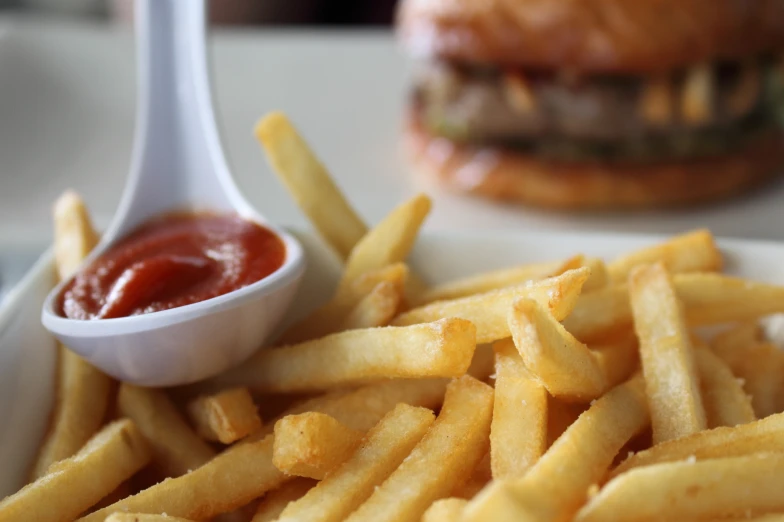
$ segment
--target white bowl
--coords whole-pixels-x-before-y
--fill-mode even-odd
[[[0,420],[0,463],[0,498],[18,489],[22,484],[46,429],[53,401],[53,388],[56,357],[55,343],[39,322],[40,310],[47,293],[54,283],[54,272],[51,252],[46,252],[9,296],[0,312]],[[518,231],[468,231],[425,233],[419,242],[412,263],[427,280],[438,282],[480,271],[522,263],[564,258],[577,253],[608,257],[661,240],[661,237],[637,235],[538,233]],[[337,281],[339,270],[335,257],[310,233],[298,233],[308,260],[308,268],[287,322],[300,318],[329,296]],[[737,240],[722,240],[720,245],[725,253],[728,272],[757,280],[784,284],[784,244]]]

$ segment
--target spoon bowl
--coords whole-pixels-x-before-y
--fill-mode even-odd
[[[112,319],[80,320],[63,317],[57,310],[58,297],[69,281],[60,282],[47,297],[42,312],[42,324],[63,343],[97,367],[121,380],[147,386],[168,386],[188,383],[214,375],[247,358],[269,337],[291,303],[305,268],[303,249],[295,238],[262,216],[246,201],[232,180],[215,123],[206,57],[204,0],[136,0],[137,63],[139,89],[136,132],[130,173],[116,214],[100,243],[81,266],[89,265],[137,227],[156,216],[176,211],[204,211],[235,214],[269,229],[283,241],[286,254],[282,265],[272,274],[252,284],[211,299],[158,312]]]

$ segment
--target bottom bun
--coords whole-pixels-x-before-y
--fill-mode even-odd
[[[429,134],[412,120],[406,133],[406,144],[416,170],[435,177],[459,191],[473,193],[496,199],[552,208],[589,210],[638,209],[689,205],[718,201],[740,194],[784,172],[784,132],[773,130],[749,141],[744,147],[722,156],[670,163],[640,165],[555,163],[507,150],[488,148],[471,148]]]

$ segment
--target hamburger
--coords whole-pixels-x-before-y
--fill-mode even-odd
[[[406,139],[417,170],[424,170],[465,191],[540,206],[575,209],[642,208],[693,204],[718,200],[747,190],[781,173],[784,160],[782,113],[784,62],[784,0],[403,0],[398,12],[397,32],[405,47],[421,61],[411,99]]]

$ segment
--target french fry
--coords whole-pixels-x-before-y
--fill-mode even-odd
[[[358,277],[372,270],[376,270],[394,263],[404,262],[412,249],[420,228],[431,208],[432,204],[430,198],[423,194],[419,194],[393,209],[382,221],[364,235],[352,250],[347,260],[344,272],[339,287],[348,285]]]
[[[428,322],[448,317],[459,317],[470,321],[477,327],[477,343],[490,343],[510,336],[507,318],[509,310],[515,298],[526,297],[536,300],[548,310],[559,320],[564,318],[573,308],[583,284],[589,275],[589,269],[582,268],[568,271],[559,276],[524,285],[493,291],[486,293],[448,301],[435,302],[409,311],[400,315],[392,321],[393,325],[402,326]]]
[[[452,300],[510,287],[515,287],[526,283],[560,275],[568,270],[583,267],[584,257],[579,255],[563,261],[548,262],[522,265],[478,274],[432,287],[418,297],[417,301],[411,304],[415,306],[421,306],[435,301]]]
[[[585,258],[582,265],[588,267],[592,273],[583,286],[582,292],[589,292],[607,287],[610,283],[610,276],[607,266],[603,260],[599,258]]]
[[[680,304],[668,274],[662,264],[640,266],[632,270],[628,280],[635,328],[640,344],[640,356],[650,411],[654,444],[692,434],[705,429],[707,424],[695,366],[693,351]]]
[[[309,412],[296,415],[285,416],[274,425],[275,440],[273,448],[273,464],[285,474],[322,480],[328,473],[349,458],[362,440],[364,433],[346,426],[326,414],[314,412]]]
[[[46,475],[0,502],[0,522],[17,522],[21,520],[63,522],[71,521],[111,492],[150,461],[150,453],[144,438],[132,421],[126,419],[115,422],[107,426],[92,438],[87,443],[77,454],[54,464]]]
[[[748,455],[759,452],[784,452],[784,414],[779,413],[763,419],[732,427],[720,427],[704,431],[679,439],[666,442],[630,456],[610,473],[612,478],[632,469],[656,464],[693,458],[699,460]]]
[[[633,268],[640,265],[661,262],[670,273],[697,272],[720,272],[723,265],[722,255],[715,242],[713,235],[707,230],[701,229],[676,236],[662,243],[638,250],[617,258],[607,266],[612,283],[624,283]]]
[[[729,516],[743,516],[749,513],[784,510],[784,497],[781,493],[780,479],[784,472],[784,454],[761,454],[724,458],[695,462],[687,461],[658,464],[632,470],[612,480],[582,508],[575,519],[576,522],[658,520],[699,520]]]
[[[691,326],[700,326],[750,320],[772,314],[784,312],[784,287],[762,283],[711,273],[680,273],[672,277],[677,295],[684,306],[687,323]],[[626,285],[619,284],[582,295],[564,324],[573,335],[584,342],[590,342],[629,328],[632,320]]]
[[[318,483],[311,479],[299,477],[285,483],[276,489],[267,493],[258,505],[256,512],[251,522],[272,522],[277,521],[283,511],[290,503],[300,499],[311,489]]]
[[[459,521],[463,511],[468,502],[466,499],[452,497],[438,500],[433,503],[425,512],[422,518],[422,522],[452,522]]]
[[[607,382],[607,387],[613,387],[629,379],[639,367],[639,353],[637,340],[633,337],[629,337],[610,344],[591,347],[591,353]]]
[[[463,517],[463,522],[496,521],[530,521],[543,522],[569,520],[586,499],[588,488],[603,477],[620,448],[648,424],[649,420],[642,377],[638,376],[612,390],[596,401],[553,444],[522,479],[510,481],[497,481],[491,484],[466,506]]]
[[[247,388],[233,388],[213,395],[200,397],[188,403],[187,408],[188,415],[200,436],[209,441],[218,441],[224,444],[230,444],[260,429],[262,425],[257,409]]]
[[[33,479],[43,476],[51,464],[75,454],[100,428],[108,407],[112,380],[64,346],[59,345],[59,354],[56,398],[51,427],[44,440],[32,469]],[[58,274],[61,280],[70,278],[97,243],[99,238],[93,227],[87,210],[81,198],[75,192],[67,191],[54,204],[54,250]]]
[[[542,385],[529,374],[514,345],[510,340],[496,342],[494,346],[496,358],[496,377],[493,414],[490,436],[490,449],[493,479],[499,479],[522,477],[545,451],[547,440],[547,393]]]
[[[300,499],[283,510],[279,521],[328,522],[339,522],[343,520],[373,493],[374,489],[386,479],[404,460],[414,447],[422,438],[433,423],[434,415],[430,410],[401,404],[389,413],[374,427],[368,433],[359,449],[344,463]]]
[[[154,465],[164,476],[173,477],[183,475],[199,467],[211,459],[215,454],[211,447],[196,435],[163,391],[135,386],[127,383],[122,383],[118,395],[118,405],[120,413],[134,421],[149,443],[152,452]]]
[[[405,285],[409,277],[409,268],[403,263],[395,263],[379,269],[372,270],[360,276],[349,284],[345,284],[338,288],[332,299],[302,320],[288,328],[279,340],[279,344],[294,344],[326,335],[338,331],[339,326],[364,298],[366,298],[380,283],[390,283],[403,294],[405,290]]]
[[[725,353],[725,361],[735,376],[740,379],[746,392],[750,394],[753,408],[756,416],[762,418],[782,410],[781,395],[784,388],[784,354],[776,345],[766,342],[761,342],[729,354]]]
[[[216,378],[217,383],[233,386],[246,386],[259,392],[299,392],[344,386],[378,378],[451,377],[462,375],[468,369],[476,344],[474,327],[469,321],[453,318],[426,324],[403,327],[391,327],[346,331],[297,345],[261,351],[240,366]]]
[[[397,312],[404,298],[403,291],[390,282],[381,282],[364,298],[359,302],[338,327],[337,331],[387,326]]]
[[[130,513],[115,513],[106,517],[105,522],[194,522],[189,519],[178,517],[171,517],[167,515],[146,514]]]
[[[591,400],[600,396],[607,387],[607,380],[592,353],[586,346],[578,341],[545,309],[535,300],[524,298],[516,298],[508,315],[509,328],[515,345],[525,365],[533,375],[547,390],[553,396],[578,400]]]
[[[279,112],[273,112],[261,119],[256,125],[254,132],[258,140],[265,150],[270,165],[297,204],[320,234],[342,259],[346,259],[354,247],[367,232],[367,227],[345,198],[325,168],[285,115]]]
[[[762,328],[758,322],[754,321],[750,321],[735,325],[735,326],[715,336],[710,343],[711,350],[732,367],[736,365],[742,359],[746,348],[757,345],[765,340]]]
[[[487,451],[493,403],[493,389],[467,375],[450,383],[440,414],[431,428],[403,462],[346,521],[355,522],[365,520],[382,521],[418,521],[432,502],[449,495],[455,485],[467,479],[474,467]]]
[[[698,349],[694,354],[699,376],[701,391],[709,429],[720,426],[733,426],[750,422],[756,419],[750,398],[745,393],[742,386],[735,377],[728,365],[708,349]]]
[[[268,491],[280,486],[288,478],[272,464],[273,435],[253,442],[240,442],[220,454],[202,466],[185,475],[165,480],[119,502],[81,518],[79,522],[101,522],[110,514],[117,512],[135,512],[151,514],[166,513],[171,516],[203,520],[241,507]]]

